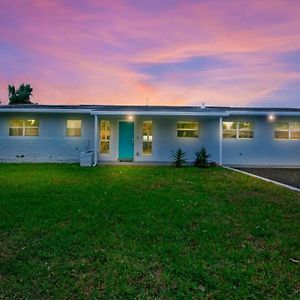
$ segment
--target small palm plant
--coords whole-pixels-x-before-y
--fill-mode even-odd
[[[202,147],[200,150],[195,153],[196,157],[194,164],[195,166],[203,168],[208,167],[209,163],[208,158],[209,160],[210,155],[207,152],[205,147]]]
[[[172,154],[173,160],[172,165],[173,165],[178,168],[183,166],[181,165],[184,164],[186,161],[186,155],[184,151],[180,148],[176,149],[178,150],[172,151]]]

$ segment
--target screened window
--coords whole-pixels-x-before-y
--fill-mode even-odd
[[[275,139],[286,139],[299,140],[300,138],[300,122],[277,122],[275,125],[274,135]]]
[[[198,138],[199,134],[199,122],[177,122],[177,137],[192,138]]]
[[[105,154],[109,154],[110,152],[110,134],[111,130],[110,121],[104,120],[102,120],[100,126],[100,153]]]
[[[9,123],[9,135],[12,136],[38,136],[39,134],[39,122],[40,121],[31,119],[29,120],[10,120]]]
[[[226,139],[252,139],[254,135],[254,124],[251,122],[223,122],[223,138]]]
[[[80,137],[81,135],[81,120],[67,120],[67,136],[72,137]]]
[[[153,129],[152,121],[144,121],[143,124],[143,154],[146,155],[151,155],[152,153],[152,127]]]

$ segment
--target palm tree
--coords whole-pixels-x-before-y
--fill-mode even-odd
[[[9,104],[31,104],[30,97],[32,96],[32,92],[33,90],[30,85],[31,84],[21,84],[18,89],[17,91],[13,85],[8,85],[8,90],[9,100],[10,100]]]

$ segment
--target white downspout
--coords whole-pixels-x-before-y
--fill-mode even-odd
[[[222,166],[223,164],[223,119],[221,116],[219,119],[219,165]]]
[[[94,162],[93,166],[95,167],[97,165],[98,159],[98,116],[99,115],[95,114],[94,119]]]

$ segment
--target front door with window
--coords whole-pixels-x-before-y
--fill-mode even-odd
[[[134,157],[134,123],[132,122],[124,121],[120,121],[119,124],[119,160],[122,161],[132,161]]]

